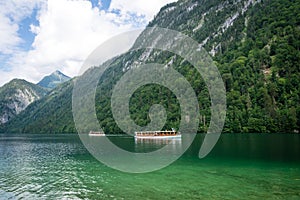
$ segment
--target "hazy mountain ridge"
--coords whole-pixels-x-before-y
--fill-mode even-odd
[[[57,70],[58,71],[56,71],[49,75],[44,77],[41,81],[36,84],[38,85],[45,88],[52,89],[61,84],[71,79],[67,76],[61,72]]]

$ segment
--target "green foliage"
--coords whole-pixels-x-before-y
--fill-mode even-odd
[[[28,104],[28,102],[31,102],[44,96],[45,96],[48,91],[45,89],[32,83],[26,81],[21,79],[14,79],[0,88],[0,118],[3,118],[3,120],[0,120],[0,124],[5,121],[13,119],[18,113],[20,110],[25,109]]]
[[[233,48],[216,56],[216,60],[219,62],[220,70],[224,71],[223,76],[227,91],[227,100],[228,106],[227,115],[227,119],[224,131],[229,132],[299,132],[299,112],[297,116],[297,110],[299,110],[300,76],[300,55],[299,51],[300,31],[299,25],[300,19],[297,11],[300,7],[300,2],[287,0],[281,1],[272,0],[274,1],[264,1],[260,4],[256,4],[248,13],[248,17],[247,35],[242,41],[236,40]]]
[[[72,80],[59,86],[54,90],[50,92],[47,96],[31,104],[22,112],[18,115],[12,120],[6,123],[0,130],[1,132],[16,133],[74,133],[75,129],[73,120],[72,115],[71,101],[72,91]]]
[[[240,12],[248,0],[239,1],[197,0],[175,2],[164,7],[148,26],[158,26],[176,30],[188,35],[200,43],[207,38],[204,48],[209,52],[215,51],[214,60],[223,78],[227,93],[227,115],[223,132],[293,132],[300,131],[300,32],[300,1],[288,0],[262,0],[254,5],[250,5],[248,10]],[[147,60],[141,60],[142,50],[118,56],[99,82],[96,97],[96,108],[98,120],[107,133],[122,133],[112,117],[110,99],[113,87],[127,70],[124,66],[128,63],[140,62],[145,63],[151,62],[164,64],[177,70],[190,82],[198,98],[200,111],[200,117],[199,132],[206,132],[210,121],[210,100],[208,90],[199,73],[186,61],[168,52],[152,51]],[[30,106],[15,120],[2,127],[2,131],[17,132],[75,132],[71,109],[71,102],[72,84],[68,82],[55,90],[48,96]],[[154,104],[162,104],[167,111],[168,121],[165,128],[178,127],[180,120],[180,106],[174,95],[166,88],[155,85],[147,85],[137,90],[133,95],[130,101],[131,118],[139,125],[143,126],[150,122],[148,114],[149,108]],[[229,27],[223,31],[220,27],[237,13],[239,14]],[[194,5],[194,9],[189,9]]]

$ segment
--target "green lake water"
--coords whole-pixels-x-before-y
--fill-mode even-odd
[[[77,135],[11,135],[5,134],[0,136],[0,199],[130,199],[258,199],[300,199],[300,134],[223,134],[212,152],[205,159],[198,159],[198,152],[204,135],[198,135],[192,145],[181,158],[166,168],[154,172],[143,174],[129,174],[112,169],[97,161],[85,148]],[[156,144],[141,144],[135,143],[132,137],[112,137],[112,141],[129,149],[146,149],[157,148]]]

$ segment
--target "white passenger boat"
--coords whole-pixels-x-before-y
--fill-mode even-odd
[[[88,135],[91,136],[105,136],[105,133],[103,132],[90,131]]]
[[[145,131],[135,132],[134,138],[148,139],[181,139],[181,134],[173,129],[172,131]]]

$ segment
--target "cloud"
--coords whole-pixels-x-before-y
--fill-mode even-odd
[[[0,39],[1,37],[0,44],[0,52],[4,54],[8,54],[13,52],[18,44],[22,41],[21,40],[17,34],[18,29],[18,25],[11,22],[8,17],[6,17],[1,14],[0,15]]]
[[[92,8],[90,1],[85,1],[49,0],[46,6],[41,9],[38,19],[39,25],[37,26],[31,25],[31,29],[36,35],[32,48],[29,52],[16,54],[11,61],[9,65],[16,66],[11,73],[20,77],[22,76],[31,81],[37,82],[43,76],[57,69],[61,70],[66,74],[70,76],[75,76],[85,58],[101,43],[113,35],[132,29],[134,27],[129,23],[122,23],[122,19],[116,14],[101,11],[97,8]],[[17,66],[22,66],[22,70]]]
[[[143,0],[130,0],[130,4],[128,0],[112,0],[111,2],[110,9],[112,10],[114,9],[119,10],[123,13],[135,13],[140,16],[141,15],[145,15],[146,20],[149,21],[152,19],[153,19],[154,15],[158,13],[161,7],[162,7],[168,3],[174,2],[176,0],[153,0],[149,1]]]
[[[27,51],[16,50],[16,46],[23,40],[17,35],[18,25],[13,20],[6,22],[11,31],[5,31],[6,37],[12,37],[6,40],[11,43],[0,43],[0,54],[2,45],[3,50],[14,52],[7,64],[11,67],[11,71],[2,71],[0,66],[0,77],[6,77],[0,80],[0,85],[14,78],[23,78],[29,81],[35,82],[39,81],[42,77],[58,69],[70,76],[76,76],[83,62],[92,51],[100,44],[114,35],[137,28],[144,27],[151,18],[157,13],[161,6],[171,1],[169,0],[161,0],[147,1],[131,0],[130,2],[121,0],[112,0],[109,10],[101,10],[97,7],[92,7],[91,1],[79,0],[75,1],[63,0],[48,0],[45,4],[35,0],[35,3],[27,8],[23,4],[18,6],[24,9],[24,13],[30,14],[35,5],[39,5],[39,10],[37,18],[39,25],[30,25],[30,30],[36,35],[32,44],[31,50]],[[16,22],[25,17],[16,15]],[[20,1],[15,0],[16,5]],[[11,11],[7,13],[13,13],[16,11]]]
[[[18,34],[19,27],[18,23],[25,17],[29,15],[32,11],[34,7],[35,7],[42,2],[38,0],[24,1],[11,0],[9,1],[0,1],[0,53],[5,54],[10,54],[18,50],[18,45],[20,45],[23,41],[22,39]]]
[[[15,73],[13,72],[18,70],[23,71],[22,65],[14,67],[9,65],[8,63],[4,64],[6,60],[11,60],[14,55],[20,55],[22,51],[19,46],[25,42],[19,34],[19,24],[24,18],[28,17],[32,13],[33,9],[37,7],[42,4],[43,0],[19,1],[21,0],[12,0],[8,1],[0,1],[0,61],[1,65],[0,66],[0,86],[12,79],[20,73]]]

